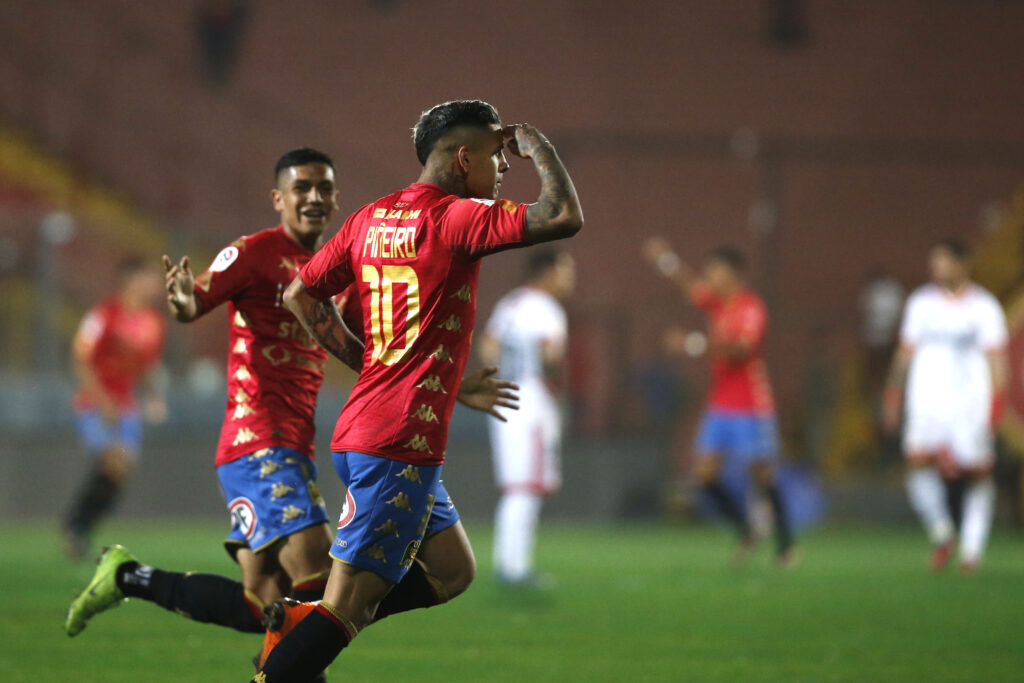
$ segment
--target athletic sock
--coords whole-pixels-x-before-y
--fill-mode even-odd
[[[110,510],[117,498],[120,488],[118,484],[97,466],[87,476],[76,495],[73,503],[69,509],[66,520],[67,526],[78,533],[88,533],[98,519]]]
[[[979,561],[983,552],[991,526],[994,513],[995,495],[995,486],[991,477],[986,477],[971,482],[967,485],[964,498],[964,503],[960,553],[962,562],[975,563]]]
[[[771,505],[774,517],[774,524],[777,547],[777,554],[781,555],[787,552],[793,546],[793,541],[791,529],[785,505],[782,498],[781,493],[777,484],[772,484],[765,491]]]
[[[954,528],[958,528],[962,525],[963,519],[963,515],[964,499],[968,483],[966,479],[961,477],[956,479],[944,481],[947,505]]]
[[[713,482],[704,485],[703,490],[712,497],[719,507],[721,511],[736,527],[743,538],[751,536],[751,531],[745,508],[738,500],[728,493],[720,482]]]
[[[494,563],[496,571],[505,578],[515,580],[525,577],[533,570],[533,558],[536,534],[542,503],[541,496],[528,492],[509,492],[502,496],[497,509],[495,519]]]
[[[327,604],[322,602],[297,624],[273,649],[261,670],[252,681],[262,683],[302,683],[312,680],[322,672],[354,638],[356,633],[354,626]]]
[[[199,622],[217,624],[248,633],[264,633],[262,605],[255,595],[246,591],[241,583],[221,576],[206,574],[169,572],[132,562],[121,564],[115,575],[117,585],[126,596],[144,599]]]
[[[302,579],[292,585],[291,597],[296,600],[302,602],[316,602],[322,599],[327,583],[326,575],[330,572],[327,572]]]
[[[374,621],[377,622],[391,615],[420,608],[426,608],[447,602],[447,596],[442,585],[435,579],[426,573],[419,561],[414,561],[410,569],[399,583],[395,585],[378,607]]]
[[[945,487],[936,468],[912,468],[908,474],[906,483],[908,495],[911,505],[921,520],[931,542],[936,545],[946,543],[952,539],[954,527],[947,507]]]

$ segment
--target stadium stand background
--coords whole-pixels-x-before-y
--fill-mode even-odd
[[[808,0],[803,22],[780,25],[767,4],[728,0],[698,6],[641,0],[629,4],[527,0],[512,14],[502,4],[443,2],[248,3],[234,65],[212,78],[197,41],[197,3],[42,0],[7,3],[0,13],[0,427],[0,514],[48,515],[69,490],[81,461],[69,424],[67,343],[82,310],[109,288],[116,258],[129,251],[191,253],[200,268],[224,242],[274,223],[267,196],[272,162],[287,148],[307,144],[327,149],[337,160],[344,212],[411,180],[418,171],[407,133],[418,111],[448,97],[480,97],[496,103],[507,120],[528,120],[549,133],[574,173],[586,211],[588,233],[571,246],[579,261],[579,293],[572,305],[574,434],[566,456],[566,491],[551,507],[560,514],[603,516],[658,513],[668,493],[664,480],[679,470],[704,379],[702,362],[664,362],[657,349],[658,332],[667,321],[700,324],[641,262],[638,245],[647,234],[666,233],[692,262],[717,243],[734,242],[750,252],[773,315],[771,354],[790,454],[828,475],[837,511],[848,514],[907,515],[897,483],[877,453],[859,355],[858,295],[867,272],[880,267],[909,287],[924,278],[923,252],[938,236],[957,235],[983,246],[983,273],[1012,306],[1022,269],[1022,202],[1013,192],[1024,180],[1024,94],[1012,85],[1013,66],[1023,61],[1024,4],[957,0]],[[123,508],[127,514],[221,514],[211,461],[223,401],[217,385],[226,339],[223,312],[191,328],[174,327],[169,360],[173,421],[149,434],[145,459]],[[482,420],[462,414],[455,425],[448,477],[466,515],[489,515],[489,459]],[[481,318],[518,277],[522,256],[508,253],[487,264],[481,281]],[[827,422],[825,447],[812,452],[806,418],[812,368],[819,368],[830,406],[811,420]],[[351,377],[336,369],[321,403],[320,452]],[[530,173],[515,164],[503,191],[514,199],[534,196]],[[324,472],[325,496],[335,501],[334,476]],[[666,370],[667,387],[641,381]]]

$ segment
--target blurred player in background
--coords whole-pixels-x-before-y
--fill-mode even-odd
[[[886,426],[893,431],[899,428],[901,406],[905,407],[903,444],[908,466],[907,489],[911,505],[920,517],[933,547],[931,566],[935,571],[945,566],[953,551],[955,528],[943,480],[964,483],[959,552],[962,571],[969,573],[978,569],[994,514],[995,488],[991,473],[995,461],[993,430],[1000,417],[1008,378],[1006,318],[995,296],[969,280],[967,247],[957,240],[946,240],[932,247],[929,257],[932,282],[916,290],[909,299],[903,317],[900,348],[896,353],[884,401]]]
[[[731,247],[720,247],[712,251],[704,266],[703,276],[699,277],[687,266],[664,239],[655,236],[644,244],[644,253],[661,275],[673,284],[709,318],[708,352],[711,364],[711,387],[706,410],[697,439],[694,469],[697,480],[739,531],[741,540],[735,559],[738,564],[746,561],[757,542],[745,502],[734,497],[722,483],[723,458],[746,466],[754,481],[772,505],[776,539],[776,561],[781,566],[791,566],[796,560],[788,515],[776,478],[776,466],[779,454],[779,440],[775,406],[764,358],[764,346],[768,320],[765,305],[759,296],[747,286],[744,278],[745,260],[741,252]]]
[[[501,583],[542,587],[546,582],[535,573],[533,559],[536,533],[543,497],[553,495],[561,488],[560,446],[562,426],[560,397],[563,391],[568,329],[563,303],[572,293],[575,281],[575,263],[569,253],[549,248],[536,250],[527,257],[527,283],[504,296],[495,307],[480,344],[480,355],[486,364],[501,367],[503,375],[520,386],[521,409],[505,422],[491,421],[490,434],[496,477],[501,496],[495,515],[494,562],[496,579]]]
[[[215,465],[233,525],[224,547],[241,568],[242,582],[215,575],[166,571],[140,564],[119,545],[105,552],[91,585],[73,602],[65,625],[70,636],[79,633],[93,615],[121,603],[125,596],[146,599],[198,621],[218,624],[253,633],[264,632],[264,607],[288,594],[296,600],[320,599],[330,567],[331,534],[324,502],[316,486],[317,469],[314,460],[314,413],[327,355],[282,304],[283,290],[319,247],[336,207],[338,193],[332,159],[317,150],[303,148],[287,152],[275,165],[276,186],[270,198],[281,219],[279,226],[240,238],[222,250],[204,273],[194,279],[186,256],[176,265],[165,256],[167,300],[172,314],[181,322],[191,322],[227,302],[229,314],[228,399]],[[471,407],[490,412],[510,387],[484,372],[469,376],[460,388],[459,400]],[[348,365],[359,370],[363,350],[361,310],[347,290],[337,301],[358,334],[347,333]]]
[[[72,364],[79,384],[74,403],[76,427],[92,465],[67,511],[63,524],[65,551],[71,557],[80,558],[88,552],[90,533],[94,526],[113,506],[140,453],[143,420],[160,423],[166,416],[166,405],[157,383],[159,364],[165,340],[165,325],[162,315],[154,308],[160,299],[161,285],[159,272],[139,257],[129,257],[118,267],[119,291],[91,309],[82,321],[72,343]],[[145,392],[140,409],[135,393],[144,384]]]
[[[328,300],[355,282],[362,300],[367,341],[360,377],[338,421],[332,444],[336,470],[347,488],[347,502],[331,553],[335,560],[323,600],[278,643],[254,680],[260,683],[303,681],[325,668],[378,613],[382,602],[399,592],[409,608],[440,604],[467,588],[476,570],[470,542],[440,479],[454,399],[453,390],[468,359],[476,309],[475,297],[481,258],[500,250],[572,236],[582,227],[582,212],[573,184],[550,142],[537,129],[526,125],[502,127],[496,109],[482,101],[452,101],[423,112],[414,130],[414,145],[423,169],[418,182],[365,206],[351,215],[337,235],[303,268],[284,298],[308,331],[332,353],[344,360],[346,330]],[[542,183],[538,202],[528,205],[497,199],[502,177],[509,167],[504,154],[506,147],[515,155],[532,159]],[[454,593],[439,581],[437,571],[462,578]]]

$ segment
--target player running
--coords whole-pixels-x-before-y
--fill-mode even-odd
[[[775,470],[779,452],[779,441],[775,405],[764,359],[764,346],[767,327],[767,311],[761,298],[747,286],[744,278],[745,260],[741,252],[731,247],[720,247],[712,251],[705,263],[703,277],[699,277],[685,264],[664,239],[657,237],[645,242],[644,253],[662,275],[671,282],[710,319],[708,349],[711,365],[711,387],[706,410],[697,439],[694,469],[697,479],[739,531],[741,540],[735,559],[738,564],[747,560],[757,541],[750,523],[745,503],[731,495],[721,481],[724,458],[747,466],[754,481],[768,499],[773,510],[776,539],[776,561],[781,566],[790,566],[796,562],[793,539],[784,503],[777,484]]]
[[[140,258],[130,257],[118,267],[119,292],[90,309],[82,321],[72,343],[72,362],[78,382],[78,391],[74,401],[75,425],[85,449],[91,460],[91,467],[67,512],[63,523],[64,549],[71,558],[82,558],[88,551],[90,534],[94,526],[114,505],[140,454],[143,417],[152,422],[161,422],[166,416],[166,406],[153,381],[162,354],[165,337],[164,319],[154,307],[160,296],[161,288],[159,273]],[[139,385],[146,385],[147,391],[140,409],[136,396]]]
[[[285,295],[285,301],[311,334],[340,359],[346,355],[345,329],[328,300],[355,281],[362,301],[367,341],[362,372],[338,421],[332,442],[335,469],[347,487],[346,500],[331,553],[334,560],[324,599],[279,642],[254,680],[260,683],[307,680],[327,666],[374,617],[383,601],[404,589],[407,572],[423,575],[419,590],[404,599],[426,606],[454,597],[435,578],[435,566],[451,554],[466,558],[467,577],[472,575],[472,550],[460,523],[435,533],[453,513],[440,479],[454,398],[453,389],[468,359],[475,316],[475,295],[481,257],[504,249],[572,236],[582,227],[582,212],[572,181],[548,139],[528,124],[502,127],[496,109],[481,101],[452,101],[423,112],[414,130],[415,149],[423,170],[417,182],[356,211],[328,244],[304,267]],[[529,205],[496,199],[507,165],[504,149],[518,156],[532,159],[542,182],[538,202]]]
[[[501,493],[495,516],[494,561],[496,579],[503,584],[540,587],[551,584],[551,580],[534,572],[533,557],[535,539],[543,498],[555,494],[561,487],[560,443],[562,430],[560,396],[563,384],[568,335],[566,314],[561,303],[571,295],[575,278],[574,262],[570,254],[554,249],[537,249],[528,259],[526,284],[512,291],[499,301],[487,325],[480,346],[480,355],[486,364],[501,367],[504,375],[519,384],[522,408],[505,422],[491,422],[490,434],[497,483]]]
[[[954,239],[935,244],[929,255],[932,283],[922,286],[910,296],[903,317],[900,347],[895,356],[884,400],[886,426],[893,432],[899,427],[901,404],[905,406],[903,444],[908,466],[907,493],[934,547],[931,559],[932,570],[943,569],[952,553],[955,531],[943,480],[965,482],[959,552],[962,571],[972,574],[979,566],[994,515],[995,488],[991,473],[994,463],[993,428],[1000,418],[1008,377],[1006,318],[995,296],[969,280],[967,247]]]
[[[223,625],[245,632],[264,633],[263,608],[286,593],[299,600],[320,599],[330,567],[331,534],[326,509],[316,485],[317,468],[314,459],[314,413],[327,355],[281,303],[284,289],[320,245],[337,203],[333,161],[324,153],[306,148],[290,151],[277,162],[271,198],[282,224],[236,240],[219,253],[207,271],[193,279],[187,257],[175,265],[165,256],[167,298],[171,311],[179,321],[191,322],[226,302],[229,313],[228,401],[215,464],[233,526],[224,546],[241,568],[242,582],[215,575],[165,571],[140,564],[123,548],[117,545],[105,552],[91,584],[71,605],[65,627],[70,636],[79,633],[93,615],[119,604],[126,596],[146,599],[198,621]],[[468,405],[495,414],[495,405],[510,407],[511,384],[491,379],[492,369],[465,379],[458,398]],[[348,331],[342,340],[346,362],[357,370],[362,364],[363,343]],[[441,580],[456,591],[458,577],[441,574]]]

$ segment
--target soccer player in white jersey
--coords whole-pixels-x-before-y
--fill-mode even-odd
[[[501,583],[539,587],[550,583],[535,572],[533,559],[536,532],[543,499],[561,488],[560,446],[561,428],[561,398],[568,330],[565,312],[561,303],[572,294],[575,278],[574,262],[570,254],[552,249],[532,252],[527,265],[526,283],[510,292],[498,302],[487,325],[479,352],[486,363],[500,366],[507,377],[520,385],[520,412],[507,415],[507,422],[491,421],[491,439],[497,483],[502,493],[495,515],[494,563],[496,579]]]
[[[885,398],[885,423],[894,431],[898,428],[901,404],[905,409],[903,445],[908,464],[907,489],[911,505],[919,516],[934,547],[930,564],[934,571],[945,566],[953,550],[956,531],[943,482],[962,480],[964,487],[959,553],[962,571],[972,574],[979,565],[994,514],[995,488],[991,473],[994,462],[993,429],[1000,416],[1007,379],[1007,329],[1005,316],[995,296],[968,279],[968,248],[954,239],[937,243],[930,252],[931,283],[916,290],[908,300],[903,317],[900,348],[894,360]]]

